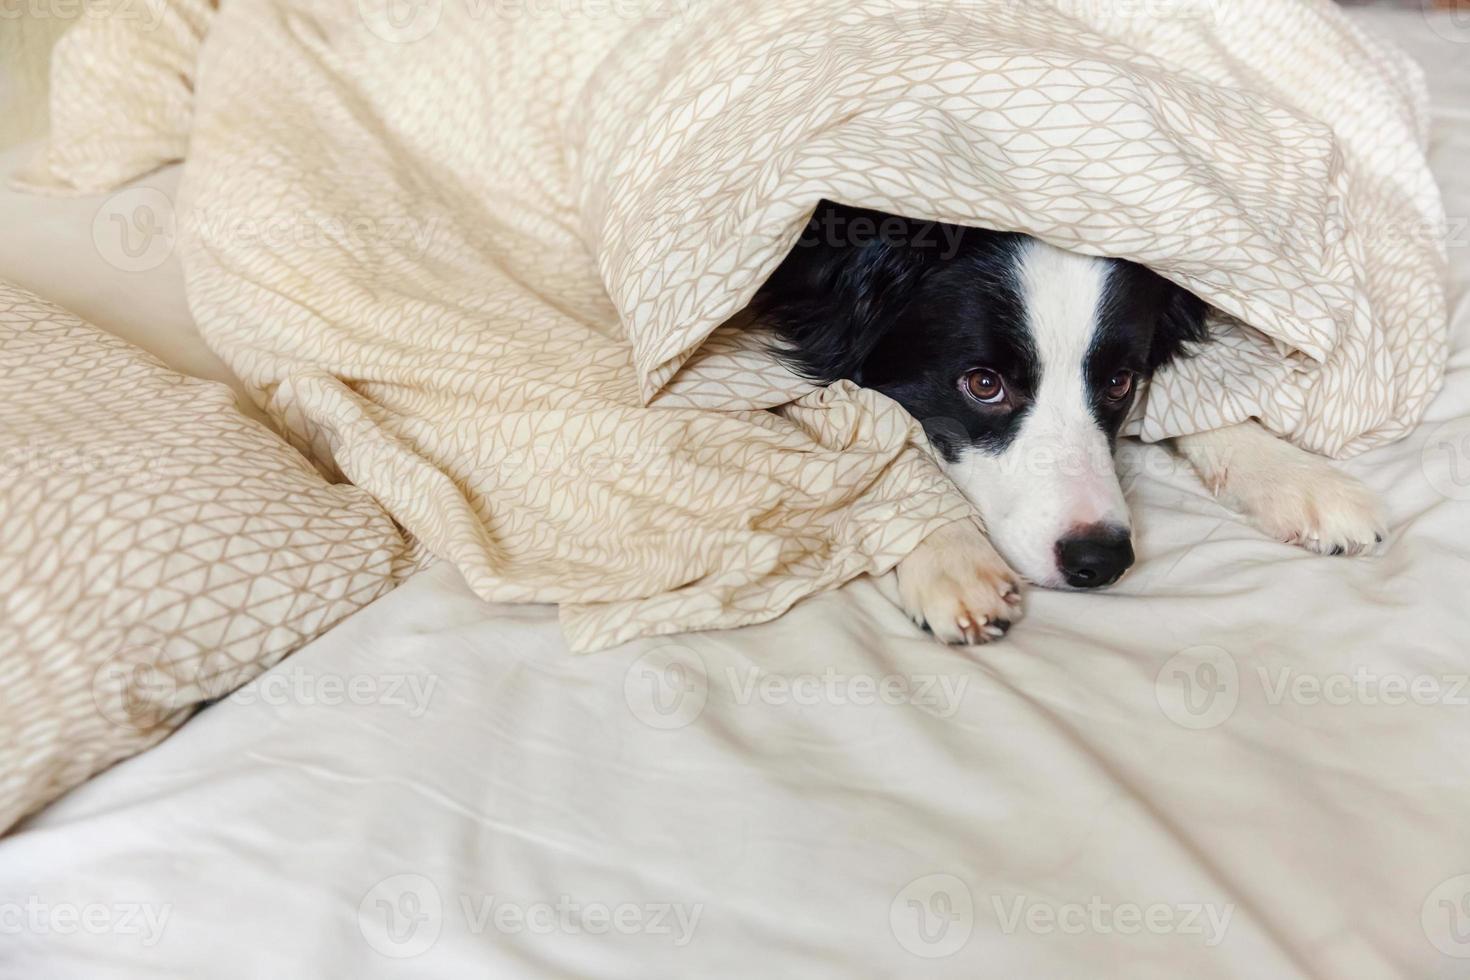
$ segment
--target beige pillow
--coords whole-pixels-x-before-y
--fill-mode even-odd
[[[63,196],[108,190],[186,155],[191,130],[197,53],[217,9],[217,0],[157,0],[150,2],[90,5],[85,16],[74,19],[50,52],[49,138],[37,158],[11,179],[15,185],[35,191]]]
[[[221,696],[383,593],[411,568],[407,547],[394,523],[368,495],[352,486],[328,484],[298,453],[263,426],[241,415],[227,387],[180,376],[144,353],[9,284],[0,282],[0,688],[0,831],[89,776],[163,738],[206,699]]]

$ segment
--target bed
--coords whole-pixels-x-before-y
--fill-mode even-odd
[[[0,842],[0,975],[18,977],[591,976],[1447,977],[1470,970],[1470,643],[1470,301],[1470,173],[1470,61],[1463,28],[1452,19],[1371,11],[1358,19],[1401,43],[1427,68],[1434,102],[1432,158],[1451,221],[1453,361],[1426,422],[1406,439],[1343,464],[1387,499],[1392,533],[1388,553],[1372,561],[1325,560],[1267,541],[1224,510],[1161,447],[1125,446],[1121,464],[1137,521],[1139,566],[1109,595],[1029,593],[1029,617],[1005,643],[970,653],[934,645],[890,602],[891,580],[860,579],[763,625],[631,642],[601,653],[570,655],[552,607],[483,603],[448,564],[430,566],[236,693],[208,707],[162,745],[95,777]],[[186,374],[234,382],[191,328],[175,257],[131,273],[110,262],[96,230],[106,201],[43,199],[0,194],[0,274],[152,352]],[[143,182],[169,195],[178,176],[170,169]]]

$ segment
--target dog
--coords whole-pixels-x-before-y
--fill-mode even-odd
[[[1022,616],[1021,579],[1049,589],[1101,589],[1116,583],[1134,562],[1131,520],[1113,461],[1118,434],[1140,392],[1156,371],[1208,341],[1205,302],[1136,262],[1073,253],[1024,234],[923,221],[822,201],[795,247],[757,293],[750,309],[755,322],[774,333],[773,351],[798,373],[821,384],[846,379],[883,393],[921,422],[940,466],[974,506],[981,523],[960,521],[933,533],[897,566],[900,599],[909,616],[941,641],[979,645],[1000,637]],[[1385,536],[1376,497],[1354,479],[1251,422],[1175,440],[1175,448],[1222,501],[1240,511],[1269,535],[1325,554],[1354,555],[1370,552]]]

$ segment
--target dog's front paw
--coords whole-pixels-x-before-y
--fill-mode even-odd
[[[1335,468],[1327,460],[1269,436],[1255,426],[1240,426],[1196,438],[1187,451],[1207,484],[1222,502],[1244,513],[1260,530],[1277,539],[1324,555],[1355,555],[1372,552],[1387,534],[1377,496],[1357,480]]]
[[[896,567],[901,605],[911,618],[941,641],[952,644],[983,644],[1002,637],[1022,615],[1021,595],[1017,577],[972,521],[958,521],[933,533]]]
[[[1386,532],[1376,495],[1357,480],[1335,469],[1325,462],[1294,469],[1288,478],[1258,481],[1248,485],[1233,482],[1222,489],[1221,496],[1247,514],[1260,529],[1279,540],[1325,555],[1358,555],[1372,552],[1383,540]]]

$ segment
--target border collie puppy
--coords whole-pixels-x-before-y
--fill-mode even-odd
[[[1206,338],[1204,302],[1136,263],[1074,254],[1023,235],[911,220],[823,201],[801,240],[757,294],[751,313],[777,336],[777,351],[796,371],[821,383],[845,378],[891,397],[922,423],[941,465],[975,507],[986,530],[962,521],[932,534],[897,569],[901,600],[909,615],[947,643],[981,643],[1002,636],[1022,612],[1017,575],[1046,588],[1096,589],[1115,583],[1134,562],[1130,518],[1112,459],[1117,435],[1141,387],[1154,371]],[[1253,423],[1175,441],[1209,486],[1273,536],[1326,553],[1353,554],[1370,550],[1383,536],[1375,499],[1367,490],[1317,457],[1284,443]]]

